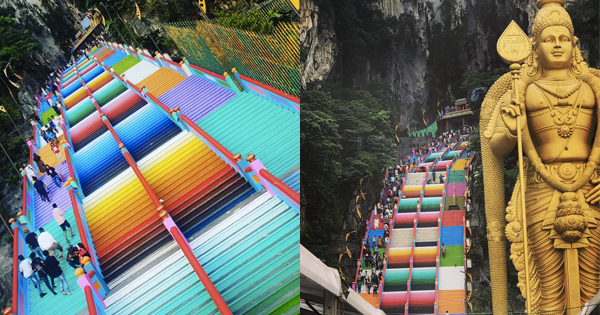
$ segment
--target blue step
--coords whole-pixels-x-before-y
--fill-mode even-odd
[[[73,160],[73,165],[78,175],[83,193],[87,196],[121,172],[129,167],[119,148],[117,143],[110,132],[106,132],[75,153]]]
[[[144,106],[120,122],[114,129],[117,135],[135,160],[138,161],[183,130],[174,124],[160,108],[153,104],[149,104]]]

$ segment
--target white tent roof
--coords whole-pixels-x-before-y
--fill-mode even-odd
[[[353,290],[343,287],[337,270],[326,266],[322,261],[301,245],[300,256],[301,290],[301,299],[310,300],[310,297],[322,297],[324,294],[324,290],[326,290],[343,300],[347,307],[349,306],[359,313],[362,314],[386,315],[383,311],[374,307]],[[322,303],[316,299],[310,302]],[[344,290],[347,290],[347,297],[344,293]]]

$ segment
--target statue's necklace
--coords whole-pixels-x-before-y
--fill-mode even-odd
[[[554,123],[558,126],[558,133],[561,137],[565,138],[569,138],[573,131],[573,126],[575,122],[579,112],[580,106],[580,99],[582,94],[580,89],[577,97],[575,102],[570,106],[572,107],[565,112],[567,113],[562,113],[558,110],[555,109],[552,103],[548,98],[545,93],[541,92],[541,93],[546,100],[550,108],[550,115],[553,119]],[[558,96],[547,90],[538,83],[534,82],[535,86],[539,88],[539,89],[557,97],[559,100],[557,105],[568,105],[568,101],[561,101],[561,99],[567,98]],[[582,82],[580,79],[577,85],[569,94],[570,95],[577,91],[581,86]]]
[[[565,82],[561,81],[555,82],[544,82],[544,84],[539,83],[534,81],[535,85],[544,91],[560,99],[564,99],[567,98],[580,89],[582,84],[582,80],[578,80],[578,82],[575,87],[568,91],[566,91],[564,86],[569,84],[572,82]],[[557,86],[555,92],[544,85],[549,85]]]

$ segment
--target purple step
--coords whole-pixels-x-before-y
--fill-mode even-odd
[[[49,189],[49,197],[51,202],[49,203],[42,201],[39,195],[34,190],[35,197],[34,206],[35,208],[36,230],[43,226],[54,219],[52,214],[53,210],[52,204],[56,203],[61,209],[66,210],[72,207],[68,192],[64,185],[60,188],[55,185],[50,176],[45,174],[40,178],[46,185]],[[70,175],[66,161],[55,167],[56,171],[63,175],[66,180]]]
[[[179,107],[181,112],[194,122],[198,122],[231,99],[237,95],[228,90],[206,80],[196,76],[191,76],[186,79],[158,98],[162,102],[169,108]]]

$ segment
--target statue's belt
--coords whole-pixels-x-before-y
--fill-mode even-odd
[[[554,240],[554,247],[566,249],[571,248],[580,248],[589,246],[588,237],[592,237],[589,229],[595,229],[598,225],[597,220],[600,220],[600,210],[596,207],[590,206],[586,201],[581,187],[574,192],[566,193],[559,190],[555,189],[551,197],[547,210],[527,217],[527,226],[542,222],[541,230],[550,230],[550,238]],[[583,174],[586,167],[584,162],[563,162],[559,163],[544,164],[544,166],[555,178],[559,179],[565,183],[573,182]],[[563,239],[556,229],[564,229],[565,225],[569,225],[569,217],[563,217],[559,219],[561,208],[569,205],[570,209],[564,210],[562,216],[564,216],[564,211],[571,211],[571,214],[580,213],[573,218],[580,220],[585,227],[580,229],[580,236],[574,239]],[[527,168],[527,189],[553,189],[535,170],[530,164]],[[561,197],[563,194],[571,196],[567,199],[572,203],[561,203]],[[598,169],[592,175],[592,179],[598,176]],[[545,188],[546,185],[550,186]]]

